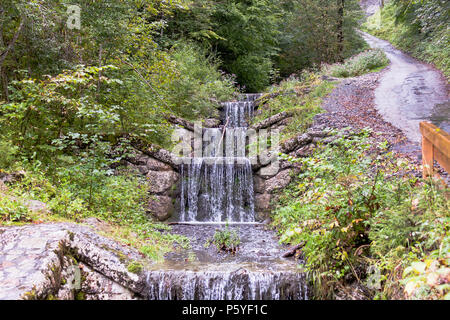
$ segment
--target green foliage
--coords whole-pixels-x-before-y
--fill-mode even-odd
[[[137,261],[131,261],[127,266],[127,270],[130,272],[137,274],[139,274],[143,269],[143,267],[141,263]]]
[[[267,93],[259,99],[260,106],[257,113],[251,122],[255,124],[269,117],[284,111],[291,112],[293,115],[289,122],[281,133],[281,139],[285,140],[306,130],[312,124],[314,116],[323,111],[320,105],[323,99],[334,87],[334,83],[321,80],[319,73],[304,71],[300,77],[291,77],[282,81],[278,85],[273,85],[267,89]]]
[[[365,45],[363,39],[353,30],[362,14],[356,0],[345,1],[344,5],[338,1],[323,0],[319,1],[304,0],[298,1],[285,0],[281,1],[270,0],[228,1],[202,0],[193,2],[188,8],[174,10],[174,19],[168,19],[165,32],[154,38],[159,44],[170,47],[175,39],[186,38],[191,39],[215,53],[221,60],[221,67],[229,73],[236,75],[237,82],[249,92],[259,92],[280,76],[287,76],[297,73],[315,64],[336,62],[357,52]]]
[[[287,76],[314,65],[318,66],[322,63],[332,63],[340,61],[364,49],[367,45],[361,37],[355,30],[358,24],[358,20],[363,16],[358,1],[348,0],[344,1],[326,0],[290,0],[281,2],[284,9],[284,16],[281,22],[280,48],[281,52],[276,58],[276,65],[282,76]]]
[[[230,229],[227,223],[224,229],[220,230],[216,230],[216,231],[212,239],[209,239],[204,246],[209,247],[211,243],[214,244],[219,251],[221,250],[235,254],[238,249],[240,243],[240,239],[238,234],[235,229]]]
[[[280,232],[282,242],[291,243],[304,242],[303,253],[306,260],[306,266],[313,275],[319,296],[331,297],[337,285],[347,281],[373,281],[368,285],[375,295],[399,298],[405,297],[399,289],[401,277],[398,273],[401,267],[406,268],[410,262],[422,259],[428,252],[440,248],[440,256],[444,257],[449,254],[448,246],[440,247],[447,242],[449,224],[449,204],[442,192],[426,181],[421,181],[406,173],[414,168],[405,160],[397,159],[395,155],[387,152],[385,145],[373,146],[367,130],[349,137],[342,136],[329,145],[320,147],[313,156],[298,160],[290,159],[302,163],[304,170],[282,198],[282,205],[275,211],[274,224]],[[370,268],[376,270],[380,273],[375,282],[368,276]]]
[[[450,59],[449,55],[450,49],[450,45],[448,27],[450,3],[447,1],[434,0],[424,1],[415,1],[395,0],[386,4],[383,9],[368,19],[364,26],[367,31],[377,36],[385,39],[389,41],[395,46],[410,53],[417,58],[434,64],[443,71],[446,76],[450,77]]]
[[[371,49],[356,55],[347,60],[341,64],[340,63],[332,65],[327,68],[326,72],[333,76],[338,77],[352,77],[361,75],[369,72],[378,71],[389,64],[389,61],[385,54],[383,50],[379,49]]]
[[[7,197],[0,194],[0,222],[3,223],[8,224],[12,222],[27,222],[31,221],[30,213],[29,210],[20,200],[12,198]]]
[[[14,164],[18,153],[18,147],[11,144],[11,142],[6,140],[0,140],[0,170],[4,169],[2,170],[11,168]]]
[[[222,73],[217,69],[218,61],[212,57],[207,57],[207,52],[197,47],[191,43],[177,42],[172,49],[171,56],[176,66],[179,73],[179,77],[173,80],[170,85],[168,98],[174,106],[176,114],[188,119],[199,119],[212,116],[217,114],[217,108],[220,106],[218,102],[230,100],[235,91],[234,80],[232,77]]]

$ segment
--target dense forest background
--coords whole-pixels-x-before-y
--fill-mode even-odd
[[[215,112],[218,102],[228,99],[237,91],[258,92],[281,78],[321,64],[339,61],[363,49],[363,42],[354,29],[361,14],[357,1],[267,0],[221,1],[206,0],[188,1],[162,1],[158,0],[130,1],[118,0],[100,1],[84,0],[76,2],[81,9],[80,29],[69,29],[66,24],[71,14],[67,9],[73,2],[60,0],[5,0],[0,5],[0,53],[2,116],[2,131],[24,152],[50,148],[53,140],[74,133],[91,135],[95,133],[117,137],[129,133],[162,145],[168,142],[168,128],[164,119],[169,113],[189,119],[200,119]]]

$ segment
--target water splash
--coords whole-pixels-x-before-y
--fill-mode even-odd
[[[220,270],[206,271],[180,270],[163,270],[151,271],[147,274],[148,298],[154,300],[308,300],[308,290],[305,279],[305,275],[301,273],[263,270],[257,271],[251,271],[241,268],[237,270],[230,272]]]
[[[242,222],[255,222],[252,169],[250,161],[246,158],[247,120],[253,116],[254,106],[254,101],[258,95],[247,95],[244,101],[224,103],[224,128],[214,128],[205,130],[203,138],[206,142],[203,146],[203,158],[194,158],[188,163],[180,164],[181,181],[180,202],[180,221],[221,222],[225,221]]]
[[[255,221],[254,209],[254,195],[251,162],[246,158],[212,158],[194,158],[191,164],[184,164],[180,165],[181,175],[184,177],[181,182],[181,206],[180,221],[193,221],[216,222],[230,221],[239,222],[251,222]]]

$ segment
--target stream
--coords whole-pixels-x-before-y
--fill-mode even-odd
[[[163,262],[150,266],[147,276],[148,298],[160,300],[172,299],[181,300],[304,300],[308,299],[308,289],[306,276],[301,267],[301,260],[282,257],[287,248],[279,244],[276,234],[263,223],[256,221],[254,206],[253,175],[250,161],[245,156],[247,119],[253,116],[255,95],[246,95],[242,101],[223,103],[222,124],[219,128],[206,129],[203,134],[203,141],[210,141],[203,148],[203,157],[191,158],[188,163],[180,164],[181,181],[180,186],[180,212],[173,220],[180,223],[172,227],[171,233],[185,236],[190,239],[190,248],[168,253]],[[210,242],[216,231],[226,229],[233,230],[239,235],[240,245],[235,254],[220,251]]]

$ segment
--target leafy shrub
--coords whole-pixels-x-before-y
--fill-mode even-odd
[[[350,77],[357,76],[373,71],[377,71],[384,67],[388,65],[389,61],[386,56],[382,49],[370,49],[354,56],[345,61],[344,63],[331,65],[328,69],[327,72],[333,76],[338,77]]]
[[[0,194],[0,222],[4,223],[13,222],[27,222],[31,221],[30,213],[28,208],[20,201]]]
[[[211,243],[214,244],[219,251],[221,250],[235,254],[238,249],[240,243],[240,239],[235,229],[230,230],[227,223],[225,229],[216,231],[212,239],[209,239],[204,246],[208,247]]]
[[[313,275],[319,297],[324,296],[331,297],[339,284],[354,281],[367,284],[375,297],[387,297],[404,298],[401,282],[401,270],[414,261],[420,260],[433,250],[440,250],[439,257],[443,258],[450,254],[448,245],[445,245],[449,227],[449,205],[443,194],[433,183],[420,180],[408,174],[415,168],[405,160],[397,158],[394,154],[388,153],[384,144],[374,146],[366,130],[348,137],[343,135],[335,140],[333,144],[319,147],[313,156],[302,159],[288,159],[301,162],[304,170],[282,198],[281,205],[274,214],[274,224],[280,232],[282,242],[298,244],[304,242],[303,253],[306,259],[306,267]],[[375,281],[369,277],[371,269],[380,273]]]
[[[11,168],[14,165],[18,151],[18,147],[17,147],[13,145],[8,141],[2,140],[0,140],[0,170],[4,169],[3,170]]]
[[[218,61],[211,56],[207,57],[207,53],[192,44],[183,42],[178,42],[172,49],[171,57],[175,64],[179,76],[171,82],[169,88],[170,95],[168,98],[174,105],[174,112],[185,118],[192,119],[204,118],[213,115],[217,112],[218,102],[231,99],[232,95],[235,91],[234,84],[234,79],[230,76],[226,75],[218,70]]]

